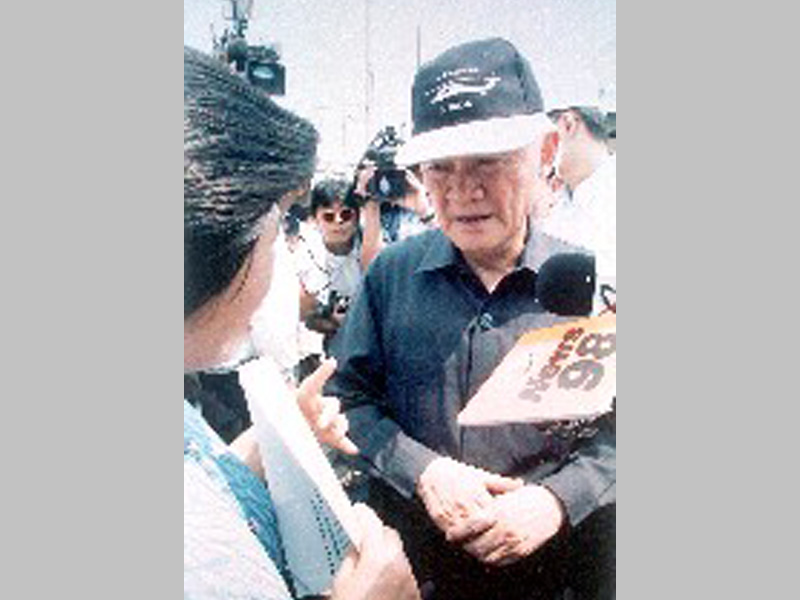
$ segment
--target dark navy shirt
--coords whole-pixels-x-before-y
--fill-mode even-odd
[[[545,485],[562,500],[572,525],[576,525],[598,507],[615,501],[615,432],[604,422],[585,429],[578,427],[559,429],[525,423],[463,428],[456,423],[457,415],[521,335],[532,328],[546,327],[562,319],[544,311],[533,294],[536,272],[545,260],[557,252],[574,252],[579,250],[538,232],[529,236],[516,268],[489,293],[456,248],[440,230],[432,230],[386,248],[373,262],[332,348],[339,365],[325,392],[341,397],[350,420],[351,434],[372,472],[409,499],[413,496],[417,479],[428,464],[441,454],[478,467]]]

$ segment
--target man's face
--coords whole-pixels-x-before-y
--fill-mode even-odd
[[[346,206],[336,200],[330,207],[320,207],[315,215],[315,219],[319,228],[322,233],[325,243],[329,245],[339,245],[348,243],[353,237],[356,232],[358,224],[358,213],[355,209]]]
[[[571,111],[568,110],[561,113],[556,122],[558,132],[560,141],[558,153],[556,159],[556,168],[558,176],[567,184],[570,189],[574,189],[575,184],[574,179],[580,151],[577,147],[577,128],[580,122],[578,116]]]
[[[439,224],[445,234],[466,256],[489,261],[516,257],[524,245],[527,217],[534,211],[545,190],[542,180],[538,177],[539,163],[537,155],[537,143],[508,153],[479,156],[467,156],[422,163],[422,177],[436,211]]]

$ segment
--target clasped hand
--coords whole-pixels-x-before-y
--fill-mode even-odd
[[[434,460],[423,473],[418,482],[417,491],[434,523],[443,531],[448,541],[461,546],[464,550],[483,562],[495,566],[505,566],[528,556],[555,535],[560,528],[564,518],[559,500],[546,488],[536,485],[524,485],[522,480],[501,476],[443,457]]]

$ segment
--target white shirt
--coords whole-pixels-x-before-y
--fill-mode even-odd
[[[549,234],[592,251],[596,255],[598,278],[602,280],[616,280],[616,155],[610,155],[595,171],[592,175],[579,184],[574,191],[571,199],[567,198],[553,209],[552,214],[542,223],[542,230]]]
[[[258,354],[272,356],[285,373],[290,373],[301,357],[300,338],[299,301],[300,285],[296,270],[295,258],[289,248],[282,230],[273,245],[273,264],[269,291],[251,319],[250,328],[251,340]]]
[[[361,281],[363,273],[360,260],[361,250],[360,242],[356,241],[351,251],[345,255],[335,255],[325,247],[321,234],[316,230],[304,235],[303,239],[299,242],[295,252],[297,258],[298,274],[300,281],[307,292],[315,296],[318,301],[324,304],[328,302],[331,289],[336,292],[341,298],[352,299]]]

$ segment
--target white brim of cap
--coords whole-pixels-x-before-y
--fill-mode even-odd
[[[557,130],[545,112],[530,115],[520,115],[476,121],[437,129],[414,136],[398,150],[396,161],[402,165],[409,166],[425,162],[467,155],[486,155],[512,151],[528,145],[540,138],[543,134]]]

